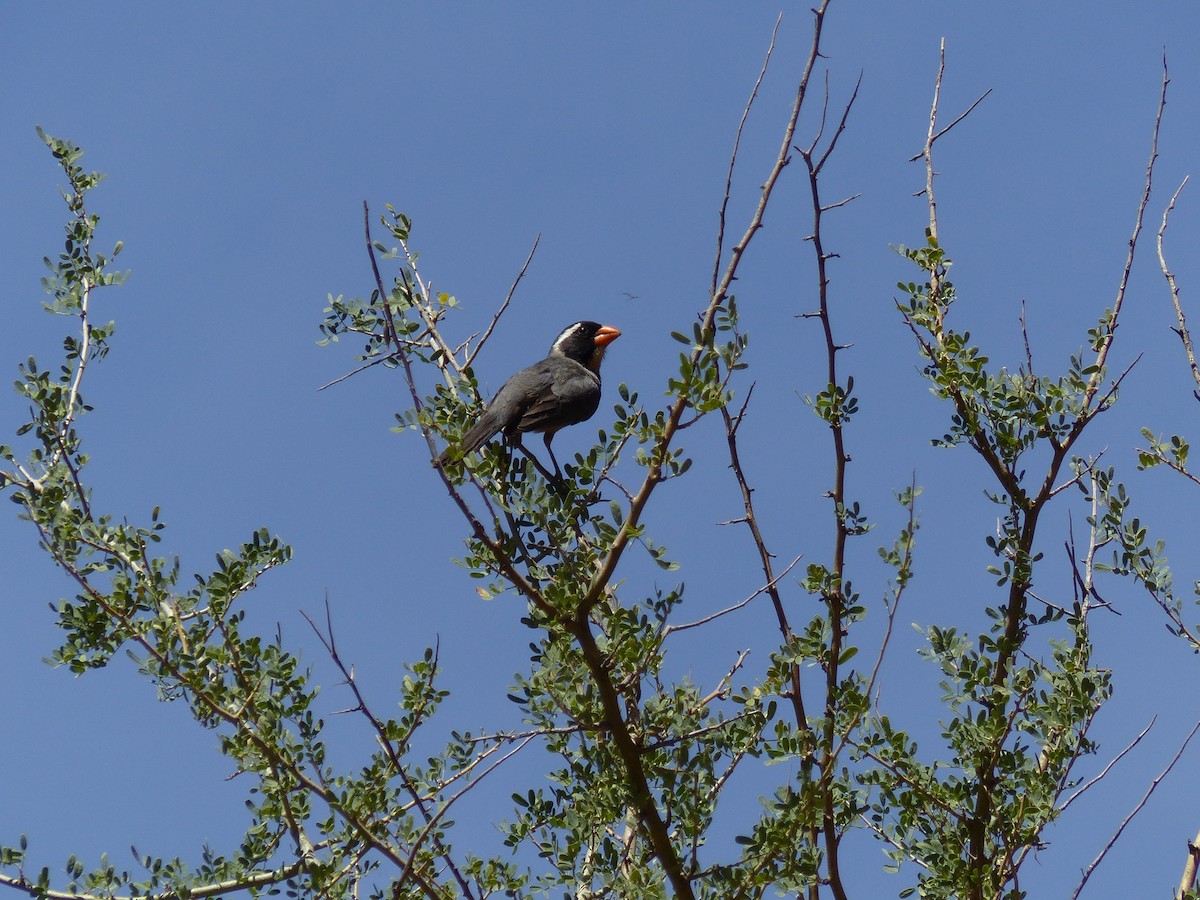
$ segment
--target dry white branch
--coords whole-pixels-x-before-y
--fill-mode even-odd
[[[1163,244],[1170,214],[1173,210],[1180,194],[1190,178],[1185,177],[1173,195],[1163,214],[1161,225],[1157,233],[1157,253],[1161,270],[1168,284],[1179,325],[1178,329],[1173,329],[1180,338],[1184,347],[1192,377],[1198,388],[1200,388],[1200,368],[1198,368],[1190,333],[1180,299],[1179,291],[1174,274],[1168,267],[1165,256]],[[1200,400],[1200,390],[1193,393]]]

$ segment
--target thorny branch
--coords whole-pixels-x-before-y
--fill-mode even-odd
[[[839,848],[841,837],[832,782],[844,744],[838,741],[837,728],[843,642],[847,633],[846,546],[852,530],[847,517],[847,465],[851,459],[845,445],[845,426],[850,414],[847,407],[852,395],[853,378],[841,383],[837,362],[839,352],[846,347],[835,341],[830,311],[828,261],[836,256],[824,248],[823,215],[847,202],[825,205],[821,199],[820,176],[845,129],[849,114],[857,98],[862,79],[861,73],[823,152],[816,155],[824,130],[829,101],[827,85],[820,126],[809,147],[796,149],[805,165],[812,211],[812,228],[805,240],[811,243],[815,255],[818,303],[816,316],[821,325],[826,349],[826,380],[825,391],[830,408],[826,415],[833,444],[833,485],[828,495],[833,505],[835,538],[830,570],[830,588],[823,598],[829,619],[829,643],[823,663],[825,679],[825,698],[822,730],[812,760],[818,768],[818,792],[823,798],[822,831],[829,884],[836,900],[845,900],[846,894],[842,881]],[[810,890],[810,896],[815,900],[817,892]],[[811,765],[807,756],[803,766]]]
[[[628,545],[640,539],[640,520],[655,489],[664,479],[663,466],[688,405],[687,392],[682,390],[666,412],[665,423],[648,453],[650,464],[642,486],[633,492],[623,519],[573,615],[556,609],[521,572],[508,549],[516,533],[489,534],[442,467],[437,467],[450,495],[467,520],[476,539],[489,551],[498,570],[546,619],[565,629],[576,642],[597,690],[610,740],[620,756],[639,829],[648,839],[677,897],[694,897],[691,883],[650,787],[641,738],[629,718],[609,660],[597,644],[590,613],[611,591],[610,583]],[[724,307],[741,261],[755,234],[762,227],[766,208],[779,177],[789,161],[793,137],[819,51],[822,25],[829,0],[814,11],[813,41],[785,129],[778,156],[761,189],[759,201],[744,235],[730,250],[723,276],[718,262],[709,304],[700,317],[702,333],[712,333],[717,314]],[[449,385],[459,382],[465,368],[438,333],[436,315],[429,311],[430,291],[415,270],[414,261],[401,240],[414,284],[405,283],[406,302],[416,308],[424,325],[423,338],[429,341]],[[389,320],[384,333],[405,374],[414,409],[420,418],[422,407],[408,350],[390,323],[392,293],[384,289],[368,232],[368,243],[380,298]],[[718,236],[718,260],[722,257],[728,189]],[[436,458],[433,430],[423,427],[431,458]],[[743,125],[764,76],[760,74],[743,118]],[[692,355],[693,367],[705,349],[697,346]],[[769,593],[777,578],[768,569]]]
[[[962,422],[969,424],[968,440],[972,448],[984,459],[1009,499],[1010,513],[1016,532],[1015,555],[1032,561],[1039,514],[1057,492],[1056,481],[1071,449],[1087,425],[1109,406],[1120,378],[1098,397],[1119,319],[1152,182],[1168,79],[1164,58],[1162,87],[1152,135],[1151,152],[1127,254],[1113,307],[1105,315],[1088,381],[1081,394],[1081,410],[1069,430],[1060,438],[1048,436],[1052,457],[1037,492],[1030,494],[1023,485],[1024,471],[1002,459],[984,425],[985,416],[978,400],[956,382],[945,388]],[[1021,646],[1031,578],[1028,572],[1010,578],[1002,640],[998,641],[992,675],[993,693],[987,705],[993,718],[1006,716],[1008,701],[1004,685]],[[985,845],[999,778],[996,768],[1000,744],[977,761],[979,787],[968,826],[968,862],[975,874],[970,900],[983,900],[984,872],[990,864]],[[950,128],[937,129],[938,106],[945,67],[945,43],[943,39],[924,151],[917,157],[925,159],[925,193],[929,214],[929,238],[936,246],[939,242],[933,146]],[[933,365],[947,356],[943,320],[945,305],[940,302],[943,274],[940,268],[929,272],[929,298],[935,309],[934,320],[929,327],[931,341],[920,335],[911,319],[910,326]],[[1007,867],[995,874],[1002,879],[1015,878],[1015,870]],[[1007,736],[1007,729],[996,729],[999,742]],[[950,124],[961,122],[966,113]]]

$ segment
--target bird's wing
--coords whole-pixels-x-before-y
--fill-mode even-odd
[[[595,373],[570,359],[552,358],[527,370],[536,373],[537,377],[529,380],[530,387],[538,386],[525,397],[527,404],[519,420],[518,429],[523,432],[556,431],[561,428],[588,419],[595,411],[599,402],[599,378]]]
[[[524,424],[529,410],[535,407],[544,407],[545,412],[537,415],[548,414],[552,407],[554,371],[552,364],[555,360],[547,359],[517,372],[505,382],[489,403],[476,425],[465,435],[462,443],[465,451],[476,450],[493,436],[501,431],[510,436],[518,432],[536,430]]]

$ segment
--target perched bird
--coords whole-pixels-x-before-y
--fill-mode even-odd
[[[553,343],[546,359],[518,372],[506,381],[487,406],[477,422],[463,436],[460,447],[463,454],[477,450],[499,432],[509,437],[526,432],[543,432],[546,447],[558,476],[560,470],[551,448],[551,442],[557,430],[589,419],[598,407],[601,393],[600,366],[608,345],[622,334],[615,328],[584,320],[568,326]],[[438,465],[444,465],[450,457],[450,447],[439,456]]]

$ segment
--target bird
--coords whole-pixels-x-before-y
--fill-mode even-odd
[[[458,447],[462,454],[476,451],[499,432],[510,438],[529,432],[542,432],[545,446],[554,465],[556,477],[561,479],[561,472],[551,447],[552,438],[560,429],[589,419],[598,408],[601,394],[600,366],[608,346],[622,334],[617,328],[590,321],[580,321],[566,327],[554,341],[545,359],[516,373],[507,380],[487,405],[477,421],[462,437]],[[438,458],[437,464],[442,467],[450,460],[452,447],[447,447]]]

